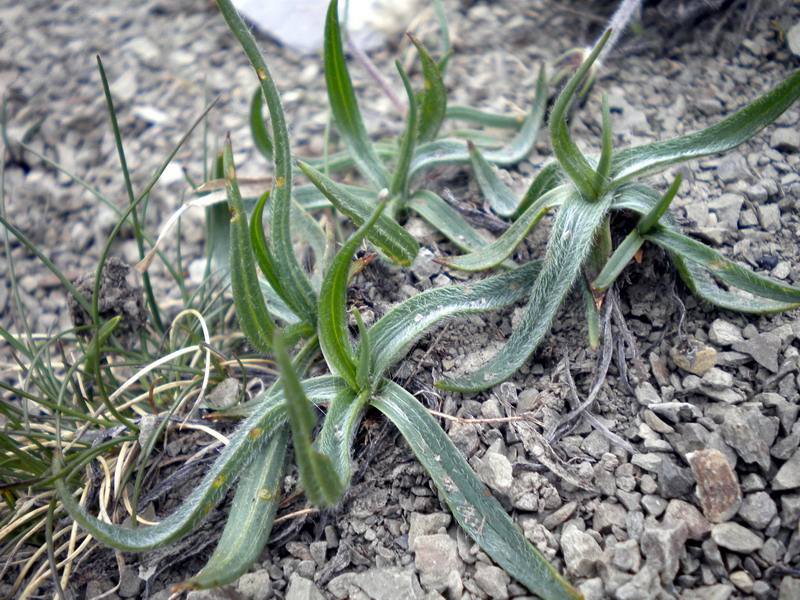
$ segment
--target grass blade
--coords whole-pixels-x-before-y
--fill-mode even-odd
[[[324,55],[325,73],[330,105],[336,126],[360,172],[374,185],[377,190],[388,189],[390,184],[389,173],[378,157],[370,141],[363,123],[344,55],[338,16],[338,0],[332,0],[329,6],[326,19],[324,42]]]
[[[566,199],[557,215],[541,272],[534,285],[530,300],[521,321],[508,340],[495,357],[476,372],[458,378],[436,381],[437,387],[458,391],[479,391],[490,387],[510,377],[530,357],[550,328],[551,323],[564,298],[573,285],[583,263],[589,255],[597,228],[601,225],[611,202],[611,194],[606,194],[595,202],[584,202],[574,197]]]
[[[574,190],[567,186],[560,186],[543,195],[536,201],[499,237],[493,242],[487,246],[469,254],[437,260],[443,264],[456,269],[468,271],[478,271],[493,268],[497,266],[509,257],[530,232],[549,211],[565,202],[574,194]]]
[[[318,506],[331,506],[338,502],[345,490],[345,485],[334,468],[329,457],[313,449],[311,443],[311,437],[317,421],[314,406],[306,396],[294,366],[288,354],[281,331],[276,331],[274,341],[276,359],[280,370],[286,398],[286,410],[291,429],[296,461],[306,496],[311,503]],[[352,396],[352,392],[346,390],[343,394]]]
[[[267,443],[261,448],[239,478],[236,491],[225,527],[213,554],[200,572],[178,588],[186,589],[206,589],[221,586],[234,581],[252,567],[267,544],[278,507],[285,462],[288,434],[286,428],[278,428]]]
[[[494,212],[503,217],[509,217],[515,214],[521,201],[500,179],[497,173],[470,139],[467,144],[470,159],[470,163],[480,190]]]
[[[325,419],[318,437],[314,443],[315,450],[330,459],[332,465],[344,487],[347,487],[351,477],[351,452],[353,438],[364,411],[368,390],[357,395],[350,389],[343,391],[329,402]]]
[[[419,250],[419,245],[413,237],[393,219],[386,215],[381,215],[375,225],[369,232],[367,238],[385,254],[388,258],[402,265],[408,265],[413,261]],[[358,225],[363,224],[374,211],[375,206],[374,201],[370,203],[361,196],[352,194],[345,188],[304,162],[300,161],[299,165],[301,169],[312,182],[331,202],[339,211],[347,215]]]
[[[527,210],[533,202],[537,201],[541,196],[563,183],[565,178],[557,162],[553,162],[546,165],[541,169],[528,188],[519,205],[517,211],[517,215],[521,214]]]
[[[602,99],[602,140],[601,151],[594,177],[593,187],[597,190],[602,190],[607,183],[613,155],[613,136],[612,131],[611,116],[607,94],[603,94]]]
[[[428,472],[456,519],[467,534],[499,565],[533,593],[549,600],[577,600],[582,596],[562,578],[514,524],[500,504],[480,481],[465,459],[433,418],[412,395],[393,382],[387,381],[379,395],[372,401],[372,405],[382,412],[396,425],[418,459]]]
[[[226,190],[231,213],[230,228],[231,250],[230,254],[231,268],[231,283],[237,316],[243,331],[251,343],[262,352],[270,352],[273,333],[277,326],[267,308],[261,290],[256,269],[256,264],[244,207],[239,190],[233,163],[231,141],[226,139],[223,155],[223,165],[226,181]]]
[[[447,91],[438,66],[420,40],[410,33],[406,33],[415,46],[420,57],[424,80],[424,90],[418,95],[419,117],[417,132],[417,138],[421,143],[435,139],[445,118],[447,102]]]
[[[352,349],[347,323],[347,289],[350,265],[354,254],[368,232],[378,220],[386,203],[382,201],[369,219],[350,238],[335,257],[323,280],[319,297],[318,316],[318,326],[320,346],[327,364],[332,371],[344,378],[352,389],[359,389],[357,381],[357,367],[355,355]]]
[[[451,119],[458,119],[467,121],[488,127],[496,128],[515,129],[519,129],[525,120],[525,115],[503,115],[467,106],[459,105],[448,105],[446,113],[446,118]]]
[[[596,187],[594,170],[578,148],[571,136],[567,119],[567,115],[577,89],[597,58],[612,31],[608,29],[591,53],[570,79],[558,97],[553,107],[550,118],[550,139],[553,152],[561,166],[580,191],[585,198],[593,200],[599,196],[600,189]]]
[[[611,286],[633,257],[645,241],[636,228],[620,244],[609,258],[601,271],[591,284],[591,288],[594,293],[601,293],[606,291]]]
[[[433,326],[447,319],[463,315],[492,311],[508,306],[529,296],[541,268],[541,261],[533,261],[517,269],[477,282],[446,286],[421,293],[395,306],[369,329],[371,345],[373,349],[371,357],[372,365],[371,370],[373,379],[382,377],[390,366],[400,360],[413,342]]]
[[[626,149],[615,154],[610,175],[617,184],[649,172],[660,170],[670,165],[713,154],[725,152],[748,140],[766,126],[774,121],[800,97],[800,70],[781,84],[740,111],[720,122],[693,134],[675,139]]]

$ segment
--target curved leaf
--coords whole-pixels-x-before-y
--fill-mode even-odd
[[[135,552],[141,552],[164,546],[180,538],[191,530],[223,496],[232,481],[248,465],[258,448],[267,443],[272,433],[285,425],[285,411],[283,391],[274,387],[263,395],[260,402],[255,403],[253,411],[242,423],[227,445],[196,487],[176,510],[156,525],[131,529],[101,521],[88,513],[74,498],[67,487],[67,477],[55,480],[54,484],[62,502],[72,518],[85,530],[99,541],[120,550]],[[347,386],[340,377],[327,376],[303,381],[304,392],[319,402],[329,402]],[[54,453],[54,467],[58,470],[63,466],[59,454]]]
[[[393,382],[387,380],[379,395],[372,400],[372,405],[385,414],[398,428],[416,456],[425,468],[461,527],[501,567],[536,595],[549,600],[578,600],[582,596],[563,579],[521,532],[495,498],[480,481],[463,456],[433,418],[412,395]]]
[[[250,127],[255,147],[264,158],[271,162],[273,159],[273,144],[266,125],[263,115],[263,92],[259,86],[255,91],[252,98],[250,108]]]
[[[484,110],[462,105],[448,105],[445,116],[449,119],[459,119],[468,121],[488,127],[498,128],[519,129],[525,120],[525,115],[521,114],[517,115],[509,115],[499,114]]]
[[[348,240],[334,258],[330,267],[323,280],[319,296],[318,315],[318,325],[320,346],[328,366],[334,373],[342,376],[347,382],[351,389],[358,389],[356,358],[351,345],[347,322],[347,287],[349,279],[349,270],[353,256],[369,230],[378,221],[386,202],[381,202],[368,220]]]
[[[410,33],[406,33],[419,53],[424,79],[424,91],[418,95],[419,113],[419,120],[417,128],[417,139],[422,143],[436,138],[446,113],[447,97],[446,89],[438,66],[420,40]]]
[[[464,218],[459,212],[454,209],[436,194],[429,190],[419,190],[413,194],[409,202],[408,207],[416,212],[460,249],[470,252],[486,246],[490,243],[480,235]]]
[[[496,310],[520,301],[528,296],[541,269],[541,261],[533,261],[517,269],[477,282],[446,286],[421,293],[395,306],[368,330],[373,351],[371,357],[373,378],[381,377],[390,366],[400,360],[415,339],[433,326],[449,318],[465,315]]]
[[[521,201],[500,179],[497,173],[470,139],[467,144],[470,159],[470,163],[478,185],[484,197],[488,202],[493,212],[503,217],[509,217],[515,213]]]
[[[277,326],[267,308],[261,291],[256,269],[256,264],[244,207],[239,190],[233,163],[231,144],[229,138],[224,145],[223,162],[229,206],[232,214],[230,224],[231,254],[230,252],[231,283],[237,316],[243,331],[251,343],[262,352],[271,352],[272,334]]]
[[[263,551],[269,538],[280,500],[288,438],[288,431],[284,428],[278,428],[267,443],[261,448],[239,478],[236,491],[222,535],[212,555],[201,571],[181,586],[190,589],[206,589],[220,586],[233,582],[250,569]]]
[[[693,134],[671,140],[625,149],[615,155],[612,163],[611,176],[615,183],[620,183],[649,172],[660,170],[670,165],[713,154],[725,152],[748,140],[766,126],[774,121],[800,97],[800,70],[791,75],[787,80],[740,111],[720,122]]]
[[[340,393],[329,403],[323,426],[314,444],[315,450],[321,454],[328,457],[340,480],[346,489],[351,477],[351,461],[353,437],[363,415],[368,392],[363,392],[358,395],[349,389]]]
[[[603,48],[611,32],[610,28],[600,39],[591,53],[573,75],[560,93],[553,107],[550,118],[550,139],[553,152],[562,168],[579,189],[585,198],[593,200],[599,196],[600,188],[595,187],[595,175],[594,170],[572,139],[567,120],[567,114],[579,86]]]
[[[276,359],[280,370],[286,401],[286,410],[291,431],[296,461],[306,496],[311,503],[318,506],[331,506],[338,502],[345,490],[345,484],[340,478],[329,457],[313,449],[311,443],[311,438],[317,421],[314,406],[306,396],[295,368],[288,354],[281,331],[276,331],[274,341]],[[352,400],[353,394],[349,389],[336,396]]]
[[[278,92],[267,66],[249,29],[230,0],[218,0],[218,6],[230,29],[240,43],[257,75],[269,110],[273,133],[274,172],[272,196],[273,213],[272,218],[272,250],[281,275],[282,286],[287,296],[292,298],[291,306],[302,307],[301,316],[307,323],[314,324],[316,316],[314,310],[316,303],[316,296],[294,253],[291,234],[292,162],[288,128]]]
[[[541,272],[534,285],[529,303],[519,324],[506,343],[490,361],[474,373],[457,378],[436,381],[437,387],[459,391],[479,391],[490,387],[512,376],[519,367],[525,363],[547,333],[559,307],[574,283],[583,263],[589,255],[597,228],[601,225],[611,203],[612,194],[605,194],[594,202],[587,202],[573,196],[563,204],[556,217]]]
[[[367,238],[392,260],[402,265],[408,265],[413,261],[419,250],[419,245],[409,233],[390,217],[386,215],[381,215],[375,225],[369,232]],[[358,225],[363,224],[374,211],[375,203],[366,202],[362,197],[352,194],[346,189],[306,163],[300,161],[299,166],[314,185],[318,187],[337,209],[348,216]]]
[[[400,61],[395,61],[395,65],[402,80],[408,99],[409,105],[406,126],[390,186],[390,196],[394,197],[400,194],[405,198],[407,191],[408,174],[412,153],[417,141],[417,109],[416,100],[408,77]]]
[[[331,110],[338,130],[360,172],[374,185],[377,190],[388,189],[390,184],[389,172],[381,162],[370,141],[363,123],[347,66],[343,49],[338,17],[338,0],[331,0],[326,17],[324,43],[324,54],[325,74]]]
[[[577,199],[575,189],[570,185],[564,185],[556,188],[543,195],[536,201],[499,237],[493,242],[487,246],[469,254],[442,259],[438,261],[452,268],[468,271],[477,271],[493,268],[509,257],[530,232],[539,222],[543,216],[555,207]]]
[[[557,162],[551,162],[543,167],[537,174],[522,199],[517,209],[517,215],[521,214],[527,210],[531,204],[540,198],[543,194],[548,192],[564,182],[565,177]]]

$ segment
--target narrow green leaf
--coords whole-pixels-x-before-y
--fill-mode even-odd
[[[469,224],[462,215],[448,204],[436,194],[429,190],[418,190],[410,199],[408,207],[416,212],[452,242],[457,248],[470,252],[487,246],[489,242],[485,239],[473,228]]]
[[[389,196],[393,198],[401,194],[406,195],[409,167],[413,151],[417,141],[417,108],[415,96],[408,77],[400,62],[395,60],[395,65],[401,78],[408,98],[409,106],[405,131],[402,140],[397,162],[392,177]]]
[[[599,347],[600,341],[600,323],[598,307],[595,297],[585,277],[580,277],[580,283],[582,296],[587,322],[587,335],[590,348],[596,351]]]
[[[637,225],[637,229],[641,234],[645,234],[649,232],[655,224],[659,222],[661,218],[668,209],[671,203],[675,197],[682,181],[682,177],[679,172],[675,178],[669,189],[663,194],[659,200],[647,214],[643,216]]]
[[[517,209],[517,215],[521,214],[527,210],[533,202],[537,200],[544,194],[548,192],[564,182],[565,178],[557,162],[551,162],[543,167],[538,173],[527,190],[520,203]]]
[[[662,226],[656,226],[643,236],[645,240],[654,242],[671,252],[699,265],[727,284],[761,297],[794,305],[800,305],[800,288],[794,287],[757,274],[728,259],[718,252],[702,243],[675,231],[669,230]]]
[[[463,456],[433,418],[412,395],[393,382],[387,381],[379,395],[372,400],[372,405],[382,412],[396,425],[418,459],[426,469],[456,519],[467,534],[501,567],[536,595],[549,600],[577,600],[582,596],[562,578],[514,524],[500,504],[480,481]]]
[[[250,128],[254,143],[256,148],[267,161],[272,162],[273,158],[273,144],[266,125],[263,115],[263,92],[260,86],[255,91],[252,98],[250,106]]]
[[[444,74],[448,58],[451,53],[451,45],[449,28],[444,9],[441,0],[434,0],[434,7],[441,31],[442,43],[442,51],[443,57],[439,64],[439,68],[442,74]]]
[[[263,221],[264,208],[271,193],[268,190],[259,198],[254,209],[250,226],[250,235],[253,251],[257,262],[262,272],[272,288],[280,297],[287,301],[285,293],[282,286],[278,267],[276,264],[264,232]]]
[[[447,286],[423,292],[395,306],[369,329],[370,341],[372,349],[371,358],[372,364],[371,371],[373,379],[384,376],[387,369],[401,359],[414,341],[433,326],[450,318],[471,314],[492,311],[508,306],[529,296],[541,268],[541,261],[533,261],[517,269],[481,281]]]
[[[277,326],[269,313],[262,295],[256,269],[256,264],[244,207],[239,191],[232,154],[231,139],[227,139],[224,147],[223,160],[229,208],[232,214],[230,225],[231,250],[230,254],[231,268],[231,283],[237,316],[243,331],[251,343],[262,352],[270,352],[273,333]]]
[[[371,359],[372,353],[369,333],[357,308],[354,307],[353,312],[357,325],[359,333],[359,342],[356,357],[356,379],[357,389],[364,389],[369,386],[371,378]]]
[[[764,299],[745,294],[734,288],[727,290],[722,289],[708,272],[697,264],[686,260],[679,255],[671,255],[681,277],[693,293],[704,300],[723,309],[747,313],[760,314],[766,314],[784,311],[799,307],[797,303],[787,303]]]
[[[513,139],[504,148],[485,152],[484,157],[489,163],[504,167],[513,166],[526,158],[533,148],[547,108],[548,94],[546,79],[542,69],[540,72],[533,104],[520,129]],[[410,169],[409,178],[413,176],[422,170],[434,166],[451,163],[465,163],[469,161],[469,153],[461,141],[450,139],[443,139],[429,142],[419,145],[414,153]]]
[[[448,105],[446,113],[446,118],[464,120],[488,127],[496,128],[519,129],[525,120],[525,115],[503,115],[467,106],[459,105]]]
[[[467,144],[472,169],[481,192],[494,212],[503,217],[509,217],[515,214],[521,201],[500,179],[497,173],[484,157],[472,141],[468,139]]]
[[[624,269],[645,241],[636,228],[634,229],[615,250],[591,285],[592,290],[596,293],[601,293],[606,291],[616,280],[619,275]]]
[[[280,499],[288,437],[286,428],[278,428],[266,444],[257,450],[257,454],[239,477],[236,491],[222,535],[211,557],[201,571],[181,586],[190,589],[206,589],[220,586],[233,582],[250,569],[263,551],[270,536]]]
[[[437,387],[458,391],[478,391],[486,389],[512,376],[519,367],[526,362],[550,329],[550,325],[566,295],[572,287],[583,263],[589,255],[597,228],[601,225],[610,205],[613,194],[606,194],[594,202],[586,202],[577,196],[567,197],[558,213],[553,228],[541,272],[534,285],[528,305],[519,324],[503,347],[488,363],[472,374],[453,379],[436,381]]]
[[[418,123],[417,138],[421,143],[435,139],[445,118],[447,101],[447,92],[438,66],[420,40],[410,33],[406,33],[419,53],[424,79],[424,90],[418,98],[420,118]]]
[[[366,201],[361,197],[351,193],[345,188],[304,162],[300,161],[299,167],[311,181],[331,202],[339,211],[347,215],[358,225],[363,224],[374,211],[375,203]],[[382,214],[367,237],[375,245],[390,259],[402,265],[408,265],[413,261],[419,250],[419,245],[409,233],[390,217]]]
[[[318,326],[320,346],[329,368],[346,380],[351,389],[359,389],[357,378],[357,367],[355,355],[352,349],[347,323],[347,289],[349,274],[349,269],[353,256],[370,229],[377,221],[386,205],[384,199],[370,217],[351,237],[343,246],[336,256],[323,280],[319,297],[318,316]]]
[[[275,291],[268,282],[262,279],[259,282],[261,290],[267,304],[270,314],[288,324],[300,323],[299,319],[295,313]]]
[[[281,332],[276,330],[273,342],[277,364],[280,370],[286,398],[286,410],[291,429],[296,461],[306,496],[311,503],[318,506],[332,506],[340,500],[345,488],[329,457],[313,449],[311,443],[311,438],[316,422],[315,408],[305,395],[302,385],[289,356]]]
[[[487,246],[469,254],[443,259],[439,262],[452,268],[468,271],[477,271],[493,268],[509,257],[530,232],[549,211],[574,197],[574,190],[569,186],[559,186],[543,195],[537,200],[499,237],[493,242]]]
[[[365,390],[357,395],[353,390],[348,389],[343,391],[328,403],[325,419],[321,430],[314,444],[315,451],[329,458],[344,488],[348,486],[351,476],[351,466],[352,444],[355,432],[361,420],[369,392]]]
[[[338,130],[360,172],[374,185],[377,190],[388,189],[390,185],[390,177],[388,171],[381,162],[370,141],[364,126],[347,67],[342,41],[338,17],[338,0],[332,0],[329,6],[326,19],[324,42],[324,54],[325,74],[331,110]]]
[[[613,148],[613,137],[610,111],[607,94],[604,93],[602,97],[602,140],[601,151],[594,177],[593,186],[595,190],[602,190],[607,183],[611,165]]]
[[[550,137],[553,152],[562,168],[578,188],[585,198],[593,200],[598,197],[600,189],[595,187],[594,170],[575,144],[569,131],[567,115],[578,87],[590,69],[609,37],[612,30],[608,30],[600,39],[592,52],[569,80],[555,102],[550,118]]]
[[[800,71],[797,71],[781,84],[746,107],[721,122],[688,136],[626,149],[616,154],[613,160],[611,176],[616,184],[627,181],[643,174],[663,169],[670,165],[713,154],[725,152],[748,140],[766,126],[774,121],[800,97]]]
[[[301,315],[304,320],[311,324],[315,323],[316,296],[307,277],[303,271],[294,252],[291,233],[292,163],[288,128],[278,92],[267,66],[249,29],[233,5],[232,0],[218,0],[218,6],[230,29],[241,45],[257,75],[269,110],[272,127],[273,138],[274,172],[272,198],[273,211],[272,218],[272,251],[280,271],[283,290],[287,296],[292,298],[291,306],[302,307]]]

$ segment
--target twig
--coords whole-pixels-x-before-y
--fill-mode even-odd
[[[406,107],[392,88],[368,56],[355,42],[348,33],[345,33],[345,40],[348,48],[356,59],[364,66],[370,76],[386,94],[402,116],[406,114]]]
[[[531,422],[542,427],[542,423],[533,417],[529,412],[522,415],[507,417],[485,418],[464,418],[451,415],[430,409],[427,409],[430,414],[437,417],[463,424],[482,424],[501,423],[524,422]]]

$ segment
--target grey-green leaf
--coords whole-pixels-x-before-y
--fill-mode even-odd
[[[279,503],[289,432],[284,428],[278,428],[267,443],[258,449],[253,459],[239,477],[236,491],[222,535],[211,557],[201,571],[182,586],[192,589],[206,589],[220,586],[233,582],[253,566],[267,544]]]
[[[432,417],[413,396],[392,381],[386,381],[379,395],[372,400],[372,405],[382,412],[396,425],[418,459],[428,472],[456,519],[467,534],[499,565],[533,593],[548,600],[578,600],[581,596],[546,560],[514,524],[500,504],[479,480],[462,455]]]
[[[572,287],[583,263],[589,255],[596,231],[608,211],[612,194],[605,194],[593,203],[567,197],[556,217],[541,272],[534,285],[529,303],[519,324],[506,343],[490,361],[474,373],[457,378],[436,381],[437,387],[459,391],[479,391],[490,387],[512,376],[519,367],[524,364],[550,329],[550,325],[565,296]]]
[[[615,155],[612,163],[611,176],[615,183],[620,183],[649,172],[660,170],[670,165],[709,155],[727,151],[750,139],[764,127],[774,121],[800,97],[800,70],[781,84],[743,109],[723,121],[693,134],[671,140],[625,149]]]
[[[421,143],[435,139],[445,118],[447,101],[447,92],[438,66],[420,40],[412,34],[407,34],[419,53],[424,79],[424,90],[419,95],[419,119],[417,127],[417,138]]]
[[[481,192],[494,212],[503,217],[510,217],[515,213],[521,201],[501,180],[499,176],[492,166],[483,156],[480,151],[469,139],[467,145],[472,169]]]
[[[381,162],[368,137],[355,96],[344,53],[338,17],[338,0],[332,0],[329,6],[326,19],[324,42],[324,54],[325,74],[331,110],[338,130],[359,170],[378,190],[390,187],[390,177],[388,171]]]
[[[384,375],[387,369],[402,358],[414,340],[435,325],[449,318],[500,309],[519,301],[528,296],[541,269],[541,261],[533,261],[517,269],[481,281],[443,287],[421,293],[397,305],[370,328],[369,333],[372,346],[372,376],[376,378]]]

